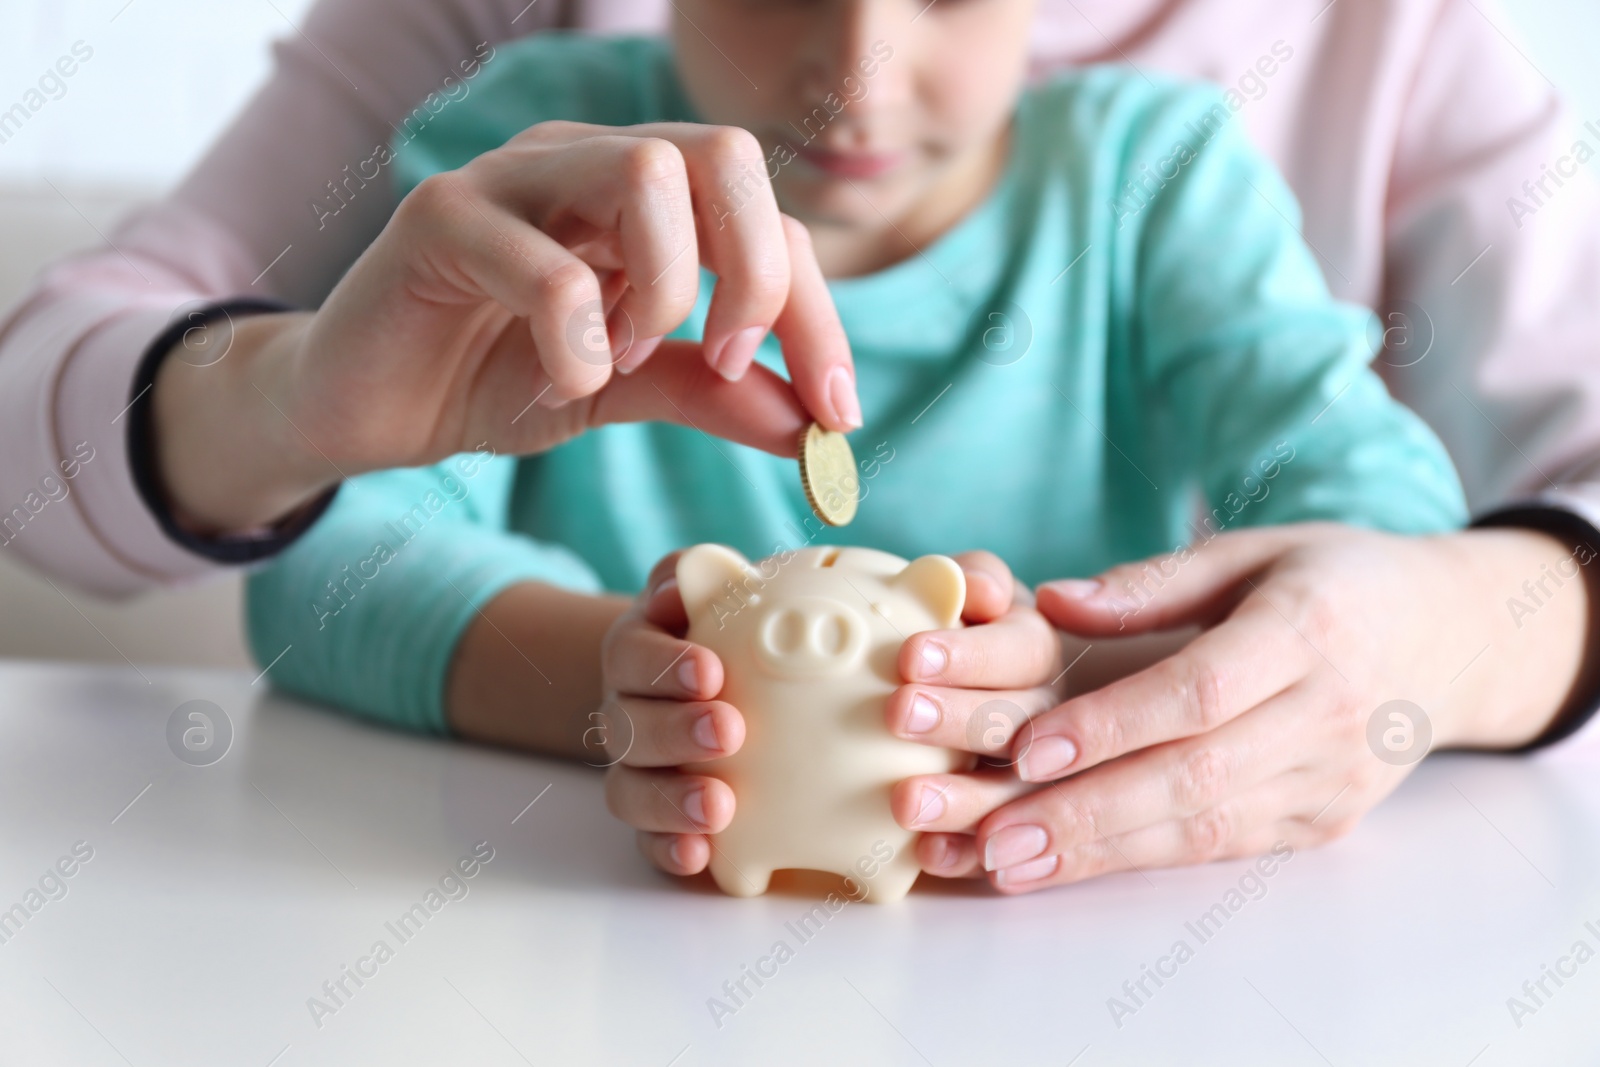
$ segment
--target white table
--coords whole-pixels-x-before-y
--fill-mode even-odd
[[[1078,1064],[1552,1064],[1600,1062],[1600,959],[1587,961],[1517,1026],[1506,1003],[1581,938],[1600,950],[1600,835],[1600,764],[1579,758],[1433,757],[1351,837],[1325,850],[1298,853],[1203,942],[1187,927],[1239,885],[1248,863],[1126,875],[1020,898],[998,898],[981,886],[920,887],[902,906],[848,905],[800,939],[793,927],[817,900],[794,892],[741,901],[652,873],[602,807],[600,775],[586,768],[401,735],[289,701],[240,674],[0,663],[0,909],[45,880],[52,893],[0,946],[0,1062],[157,1065],[452,1064]],[[175,707],[195,699],[222,707],[236,732],[227,754],[209,766],[186,765],[170,750],[165,729]],[[1194,950],[1117,1025],[1108,1006],[1180,939]],[[427,891],[481,840],[494,850],[459,894],[426,913]],[[783,940],[789,957],[736,1005],[724,990]],[[322,990],[350,965],[370,974],[333,1002]],[[428,916],[403,942],[388,925],[418,902]],[[359,964],[382,939],[393,955]],[[710,997],[738,1009],[713,1020]],[[71,878],[46,877],[64,856]],[[313,1019],[313,995],[333,1009]]]

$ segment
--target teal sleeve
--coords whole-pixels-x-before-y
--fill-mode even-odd
[[[392,180],[397,194],[403,196],[431,174],[460,168],[483,153],[496,149],[528,127],[556,118],[607,126],[625,126],[654,121],[695,121],[692,107],[682,92],[674,72],[670,42],[661,36],[610,36],[551,29],[501,45],[468,89],[469,104],[442,109],[443,119],[416,128],[409,118],[394,129]]]
[[[1392,398],[1371,366],[1377,319],[1364,309],[1334,300],[1328,290],[1316,255],[1302,237],[1300,209],[1278,173],[1249,145],[1239,118],[1211,91],[1191,90],[1155,110],[1125,163],[1129,174],[1167,181],[1141,208],[1138,195],[1120,204],[1118,240],[1133,243],[1121,260],[1138,264],[1128,289],[1135,294],[1139,369],[1164,415],[1168,450],[1194,464],[1185,472],[1201,487],[1208,508],[1226,524],[1255,525],[1329,519],[1411,534],[1459,527],[1467,515],[1464,495],[1446,449],[1421,419]]]
[[[410,730],[447,733],[443,698],[449,665],[460,636],[479,610],[506,587],[521,581],[538,581],[594,593],[601,585],[588,565],[566,548],[532,541],[505,528],[516,459],[469,452],[430,467],[385,471],[349,480],[319,524],[274,563],[248,580],[246,614],[251,650],[281,688]]]

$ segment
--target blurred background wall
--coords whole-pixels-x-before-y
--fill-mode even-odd
[[[0,32],[0,111],[9,106],[80,39],[94,56],[67,83],[67,89],[0,147],[0,308],[14,303],[38,267],[70,250],[93,245],[130,205],[159,194],[187,170],[268,71],[268,42],[290,32],[312,0],[4,0]],[[122,661],[123,654],[138,662],[246,666],[240,623],[237,578],[118,604],[103,604],[69,591],[66,597],[0,554],[0,656]],[[1537,67],[1573,98],[1582,117],[1600,120],[1600,65],[1592,54],[1600,39],[1600,0],[1508,0],[1504,28]]]

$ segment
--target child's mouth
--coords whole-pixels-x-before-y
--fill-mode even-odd
[[[873,179],[892,171],[904,161],[906,153],[853,153],[837,152],[810,145],[796,148],[797,154],[810,165],[833,177],[860,179]]]

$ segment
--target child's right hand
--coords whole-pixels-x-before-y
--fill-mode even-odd
[[[741,713],[725,702],[712,699],[722,688],[724,677],[720,659],[710,649],[682,640],[689,624],[675,577],[678,553],[672,553],[655,566],[638,601],[609,629],[602,646],[603,699],[600,731],[609,767],[606,782],[607,806],[615,817],[636,828],[640,851],[665,872],[689,876],[706,868],[711,855],[708,835],[727,828],[736,805],[731,788],[718,778],[679,771],[677,765],[725,756],[738,750],[745,737]]]
[[[505,454],[537,453],[603,423],[667,419],[788,457],[808,420],[845,432],[861,423],[850,350],[804,225],[778,211],[758,141],[744,129],[680,123],[614,127],[546,121],[458,169],[429,176],[412,191],[315,312],[252,316],[235,324],[224,353],[199,366],[180,358],[164,363],[154,396],[161,475],[177,511],[199,528],[234,529],[274,519],[343,476],[389,467],[423,465],[486,446]],[[695,308],[702,263],[718,276],[701,343],[660,341]],[[793,384],[750,362],[768,330],[779,337]]]

